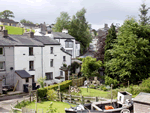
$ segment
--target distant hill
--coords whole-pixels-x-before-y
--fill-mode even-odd
[[[9,26],[5,25],[5,29],[8,30],[8,34],[17,35],[22,35],[24,32],[24,28],[17,27],[11,26]],[[30,29],[27,29],[27,31],[30,31]],[[32,32],[35,32],[33,29]],[[0,26],[4,26],[2,25],[0,25]]]

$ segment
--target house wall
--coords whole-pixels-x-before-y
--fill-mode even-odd
[[[76,57],[80,56],[80,44],[76,44],[75,51],[76,49]]]
[[[134,107],[134,113],[150,113],[150,104],[147,104],[134,102],[133,109]]]
[[[5,54],[1,55],[0,56],[0,62],[5,62],[4,69],[5,70],[0,70],[0,74],[1,76],[5,75],[6,77],[6,81],[3,81],[3,85],[13,85],[14,84],[13,80],[14,82],[14,74],[13,76],[14,72],[14,69],[12,70],[9,69],[12,67],[14,68],[14,59],[13,61],[14,57],[14,48],[12,47],[3,47],[3,53]]]
[[[15,73],[14,75],[15,77],[15,83],[17,83],[18,80],[18,83],[16,87],[16,91],[22,91],[22,93],[24,89],[23,85],[25,84],[32,85],[32,78],[29,78],[29,82],[27,83],[26,84],[26,79],[22,79],[20,76]],[[15,85],[16,85],[17,84],[15,84]]]
[[[36,77],[34,78],[36,82],[38,78],[42,76],[42,67],[41,56],[42,58],[41,51],[41,47],[33,47],[33,54],[34,54],[33,56],[29,56],[29,47],[15,47],[15,70],[26,70],[30,75],[34,75]],[[29,61],[34,61],[34,69],[35,69],[34,71],[30,71],[29,68]]]

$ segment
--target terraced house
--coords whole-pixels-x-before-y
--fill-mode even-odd
[[[0,25],[2,25],[15,26],[16,27],[18,23],[18,22],[15,21],[11,19],[4,19],[0,18]]]
[[[33,32],[22,34],[24,35],[8,35],[8,30],[4,30],[0,32],[0,77],[3,77],[3,85],[10,85],[14,86],[17,85],[16,90],[22,91],[26,90],[24,86],[32,85],[32,83],[37,82],[38,77],[47,77],[46,82],[49,85],[54,83],[54,82],[58,83],[62,81],[64,81],[68,79],[68,74],[64,73],[60,68],[62,67],[64,63],[68,65],[72,64],[71,63],[71,54],[70,54],[65,51],[64,52],[62,47],[61,47],[59,42],[47,36],[34,36]],[[59,81],[58,79],[61,75],[61,79]]]

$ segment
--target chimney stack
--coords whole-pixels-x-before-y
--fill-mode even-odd
[[[108,28],[108,24],[105,24],[104,28]]]
[[[3,30],[3,36],[4,38],[8,37],[8,30]]]
[[[34,32],[30,32],[30,38],[34,38]]]

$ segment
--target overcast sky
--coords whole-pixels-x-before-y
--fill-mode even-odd
[[[139,12],[139,8],[142,3],[142,0],[0,0],[0,11],[6,10],[10,10],[14,12],[15,17],[14,20],[19,21],[23,19],[29,20],[35,23],[41,23],[46,22],[46,24],[51,24],[56,22],[56,18],[59,16],[62,11],[68,12],[71,17],[78,11],[84,7],[87,11],[86,15],[85,16],[90,25],[91,24],[92,24],[92,28],[98,30],[99,28],[103,28],[104,24],[107,23],[110,27],[111,23],[120,23],[120,25],[122,25],[124,20],[126,19],[128,15],[131,16],[135,16],[137,20],[138,19],[140,18],[138,16]],[[147,7],[150,7],[150,0],[146,0]],[[150,14],[150,10],[148,14],[149,16]]]

